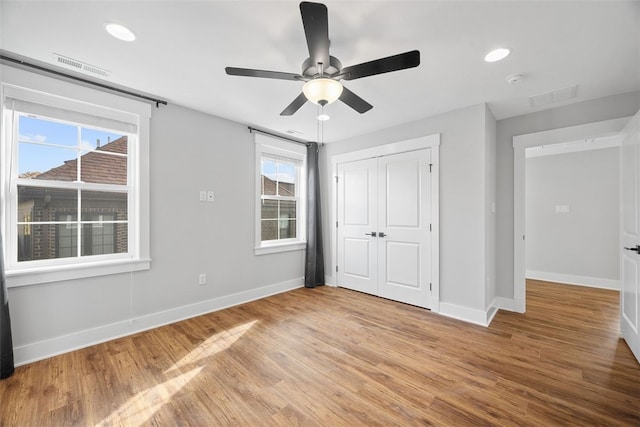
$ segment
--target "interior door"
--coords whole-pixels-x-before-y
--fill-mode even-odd
[[[431,212],[430,199],[430,149],[421,150],[382,157],[378,159],[378,193],[379,197],[378,214],[378,295],[387,298],[423,307],[430,308],[430,277],[431,243],[430,220]]]
[[[338,209],[337,216],[339,225],[338,230],[338,283],[343,287],[371,294],[377,295],[377,246],[376,237],[372,234],[377,234],[377,206],[378,202],[377,183],[377,159],[367,159],[338,165]]]
[[[636,357],[640,362],[640,290],[639,286],[640,280],[640,143],[640,111],[632,119],[623,131],[623,140],[621,148],[622,225],[621,230],[621,239],[622,247],[621,262],[620,323],[622,335]]]

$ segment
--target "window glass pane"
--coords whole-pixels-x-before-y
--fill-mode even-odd
[[[127,253],[127,224],[118,224],[106,222],[83,224],[82,229],[82,256],[122,253]],[[113,218],[113,216],[103,215],[105,222],[108,217]],[[98,220],[96,216],[94,220]]]
[[[37,187],[18,186],[18,222],[43,222],[56,221],[56,215],[63,213],[75,216],[77,213],[77,191],[66,189],[56,189]]]
[[[127,157],[119,156],[101,153],[101,148],[82,155],[80,163],[81,175],[81,181],[89,183],[95,183],[125,185],[127,184]],[[126,139],[116,141],[123,141],[124,148],[126,151]],[[115,141],[110,144],[118,144]]]
[[[281,239],[296,238],[296,220],[279,220],[279,226],[280,230],[279,231],[280,235],[279,238]]]
[[[96,149],[100,149],[104,151],[115,152],[126,154],[127,152],[127,145],[126,143],[127,137],[120,134],[115,133],[103,130],[86,128],[81,128],[81,148],[88,151]],[[124,138],[124,144],[114,144],[119,138]]]
[[[76,126],[38,118],[26,116],[19,116],[19,140],[22,142],[27,141],[39,143],[53,144],[70,147],[77,147],[78,143],[78,129]]]
[[[73,223],[67,224],[38,224],[18,225],[18,261],[28,261],[72,257],[77,256],[77,224]]]
[[[113,220],[124,221],[128,220],[128,199],[126,193],[107,192],[95,191],[81,191],[82,203],[82,221],[89,221],[97,220],[98,215],[114,215]]]
[[[280,206],[279,219],[283,220],[294,219],[296,218],[296,202],[287,200],[280,201]]]
[[[77,181],[77,150],[58,147],[53,147],[24,143],[20,143],[18,149],[18,178],[43,179],[59,181]]]
[[[296,165],[292,163],[284,162],[278,162],[278,172],[277,176],[278,188],[278,195],[282,196],[291,197],[295,197],[295,187],[296,169]]]
[[[274,220],[261,220],[261,241],[278,240],[278,222],[275,218]]]
[[[278,219],[278,201],[274,200],[262,200],[261,213],[261,219]]]
[[[49,249],[48,258],[58,258],[73,257],[77,256],[77,236],[78,228],[76,223],[55,225],[56,239],[57,240],[54,253]],[[66,216],[69,221],[71,216]],[[60,220],[64,220],[61,216]]]
[[[261,195],[276,195],[277,166],[276,161],[270,159],[262,158],[262,163],[261,180],[262,184]]]

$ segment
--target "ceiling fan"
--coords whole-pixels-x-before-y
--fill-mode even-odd
[[[231,67],[225,67],[227,75],[298,81],[305,82],[302,93],[279,114],[283,116],[291,116],[309,100],[322,106],[340,100],[361,114],[370,110],[373,106],[342,85],[341,80],[353,80],[374,75],[416,67],[420,64],[420,52],[415,50],[343,68],[341,62],[329,54],[328,19],[327,8],[324,4],[307,2],[300,2],[300,9],[310,57],[303,61],[301,74]]]

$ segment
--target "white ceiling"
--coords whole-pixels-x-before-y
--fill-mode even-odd
[[[324,141],[331,142],[486,101],[497,120],[536,111],[529,104],[529,96],[578,84],[578,98],[542,107],[547,108],[640,89],[640,3],[636,1],[493,1],[413,1],[328,1],[331,53],[347,66],[415,49],[421,51],[421,65],[417,68],[350,81],[344,84],[375,107],[362,116],[338,101],[324,108],[332,118],[324,124]],[[301,82],[226,76],[224,66],[232,66],[298,73],[308,54],[297,1],[66,1],[1,1],[1,50],[41,61],[52,62],[52,51],[111,71],[107,81],[152,94],[174,103],[250,125],[284,133],[288,130],[300,131],[302,139],[317,140],[317,106],[307,103],[292,118],[278,115],[301,91]],[[121,22],[136,32],[137,40],[129,44],[112,38],[102,29],[105,22]],[[512,48],[512,54],[500,63],[485,63],[482,58],[491,49],[501,46]],[[510,86],[504,79],[514,73],[526,73],[525,81]]]

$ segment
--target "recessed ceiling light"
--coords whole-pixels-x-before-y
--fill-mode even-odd
[[[129,29],[122,25],[114,23],[105,23],[105,29],[109,34],[118,39],[124,41],[134,41],[136,38],[135,34]]]
[[[317,117],[317,119],[320,121],[326,121],[330,119],[330,116],[325,114],[322,114]]]
[[[486,62],[494,62],[502,60],[510,54],[510,50],[506,48],[498,48],[488,53],[484,58]]]

